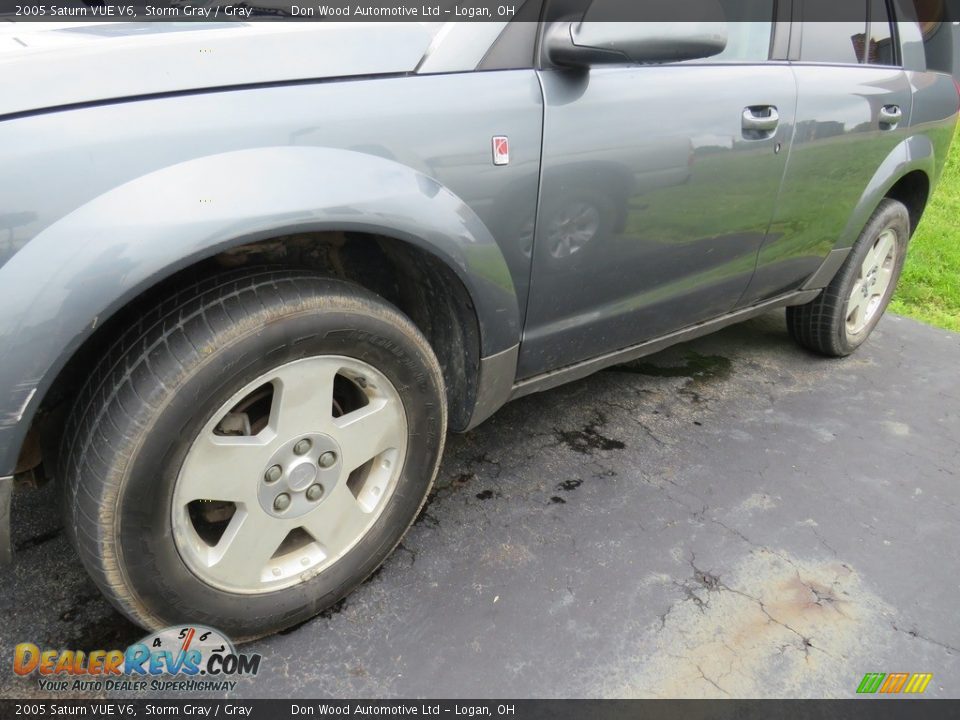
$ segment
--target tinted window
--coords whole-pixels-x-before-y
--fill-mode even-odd
[[[699,62],[762,62],[769,58],[770,45],[773,22],[740,22],[734,21],[728,23],[728,42],[724,52]]]
[[[720,0],[728,26],[728,41],[726,49],[720,54],[707,59],[708,62],[762,62],[769,58],[770,47],[773,25],[773,3],[768,0]]]
[[[865,39],[866,23],[834,22],[815,22],[804,24],[801,54],[801,61],[830,63],[857,64],[862,61]]]
[[[863,18],[863,22],[838,21],[826,22],[821,20],[837,13],[837,0],[804,0],[804,19],[814,19],[804,23],[802,37],[801,60],[807,62],[816,62],[850,64],[857,64],[863,61],[867,34],[866,11],[866,0],[859,0]],[[858,4],[858,0],[849,0],[849,5],[844,4],[844,13],[847,18],[853,15],[852,6]]]
[[[894,65],[896,61],[892,31],[887,7],[886,0],[870,0],[869,30],[870,34],[870,40],[868,48],[867,62],[871,64],[884,65]]]
[[[838,11],[837,0],[804,0],[804,17],[808,20],[803,26],[801,61],[846,64],[866,63],[880,65],[895,65],[897,61],[894,38],[887,0],[852,0]],[[845,20],[823,21],[831,16],[831,9],[836,16],[842,16]],[[862,11],[863,21],[850,21]]]

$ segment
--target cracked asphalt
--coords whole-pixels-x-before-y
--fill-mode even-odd
[[[819,359],[797,348],[788,337],[778,312],[550,392],[515,401],[471,434],[450,437],[434,495],[400,548],[377,574],[339,606],[295,629],[245,647],[264,656],[259,677],[241,680],[231,697],[851,697],[865,672],[932,672],[926,696],[960,698],[959,553],[960,336],[889,315],[857,355],[842,361]],[[14,678],[9,665],[16,642],[86,649],[122,647],[143,635],[113,611],[84,575],[60,528],[52,486],[14,497],[16,565],[0,577],[0,696],[39,696],[36,681]]]

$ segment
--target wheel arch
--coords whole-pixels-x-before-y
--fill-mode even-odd
[[[286,238],[310,238],[322,245],[339,236],[344,247],[376,249],[375,258],[387,258],[396,272],[415,272],[445,299],[430,309],[448,307],[438,324],[450,326],[454,318],[462,331],[462,349],[474,357],[461,373],[451,371],[460,419],[469,418],[476,400],[480,359],[516,348],[520,331],[518,300],[506,263],[491,233],[462,200],[434,180],[394,161],[350,151],[321,148],[268,147],[213,155],[165,168],[109,191],[41,231],[2,268],[7,281],[0,290],[8,310],[0,324],[3,360],[0,364],[0,391],[7,396],[6,409],[17,408],[0,417],[0,476],[14,470],[21,453],[33,448],[27,431],[45,419],[36,412],[51,405],[51,390],[62,386],[64,372],[104,339],[111,320],[187,272],[195,272],[247,248],[261,248]],[[450,423],[456,429],[466,428],[466,421]]]
[[[932,188],[932,179],[936,173],[936,153],[932,142],[924,135],[915,135],[908,138],[894,148],[880,165],[863,192],[848,222],[835,247],[839,249],[851,248],[881,201],[886,198],[892,198],[904,202],[910,212],[911,220],[911,232],[915,231],[924,210]]]
[[[908,210],[910,217],[910,226],[911,236],[916,230],[927,204],[930,195],[931,183],[929,175],[923,170],[912,170],[897,180],[884,197],[901,202]]]

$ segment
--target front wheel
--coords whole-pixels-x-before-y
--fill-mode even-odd
[[[446,428],[445,394],[439,364],[421,332],[398,310],[357,286],[303,272],[265,269],[220,278],[183,291],[140,320],[99,364],[79,397],[68,424],[63,449],[66,524],[88,571],[109,600],[133,621],[153,630],[187,621],[214,626],[240,641],[297,624],[335,603],[373,572],[397,544],[424,502],[439,464]]]
[[[787,321],[789,332],[799,344],[821,354],[836,357],[848,356],[865,341],[881,318],[892,296],[903,267],[910,230],[909,212],[901,202],[885,198],[876,210],[836,276],[816,299],[807,304],[787,308]]]

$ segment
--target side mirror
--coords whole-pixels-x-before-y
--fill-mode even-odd
[[[697,19],[693,22],[616,22],[625,15],[623,0],[594,0],[580,22],[556,22],[551,25],[543,39],[548,59],[556,65],[582,68],[600,64],[645,63],[660,63],[705,58],[720,54],[726,47],[728,34],[723,9],[718,0],[675,0],[671,5],[671,13],[683,12],[683,16]],[[646,15],[643,2],[628,12],[633,17]],[[650,17],[657,17],[656,12],[651,12]]]

